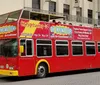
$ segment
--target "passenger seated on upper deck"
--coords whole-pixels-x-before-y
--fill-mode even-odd
[[[60,20],[59,22],[58,20],[58,24],[61,24]]]
[[[51,21],[56,24],[61,24],[61,22],[60,21],[56,22],[56,20]]]
[[[69,23],[69,25],[72,25],[72,23]]]
[[[66,24],[66,22],[63,22],[63,24]]]
[[[31,16],[30,19],[35,20],[37,20],[37,17],[35,16]]]
[[[56,23],[56,20],[51,21],[54,23]]]
[[[30,19],[35,20],[40,20],[40,16],[38,14],[32,13],[30,15]]]

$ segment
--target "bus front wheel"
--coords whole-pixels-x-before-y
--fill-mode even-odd
[[[42,78],[46,77],[47,73],[48,73],[48,69],[46,65],[43,63],[42,63],[38,66],[37,71],[37,76],[38,78]]]

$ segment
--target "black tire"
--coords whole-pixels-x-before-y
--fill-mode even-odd
[[[42,63],[42,64],[39,65],[37,69],[37,76],[38,78],[42,78],[46,77],[47,73],[48,73],[48,69],[46,65]]]

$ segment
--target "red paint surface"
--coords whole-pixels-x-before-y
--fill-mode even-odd
[[[92,28],[79,26],[74,26],[73,29],[73,34],[74,32],[73,37],[74,35],[73,39],[78,40],[92,40],[92,36],[93,32],[92,33]]]
[[[98,41],[100,41],[100,28],[94,28],[93,31],[93,40]]]
[[[36,29],[35,34],[40,34],[40,35],[44,34],[48,35],[48,37],[40,36],[34,37],[33,35],[34,45],[34,56],[30,57],[29,56],[25,57],[23,57],[19,56],[15,58],[4,58],[2,55],[0,58],[0,66],[4,65],[4,67],[7,65],[5,64],[9,64],[9,66],[14,66],[14,69],[19,71],[19,76],[21,76],[34,75],[35,73],[35,67],[37,62],[41,59],[45,59],[49,62],[50,66],[50,71],[51,73],[56,72],[66,71],[71,70],[88,69],[93,68],[100,68],[100,52],[99,54],[98,49],[96,49],[96,55],[94,56],[86,56],[85,40],[86,40],[88,39],[82,39],[83,43],[83,56],[76,56],[76,57],[72,55],[71,39],[72,40],[78,39],[77,37],[78,35],[73,33],[75,32],[72,29],[72,37],[70,39],[68,38],[51,37],[51,32],[49,31],[51,26],[54,26],[54,24],[50,23],[40,22],[40,24],[47,24],[47,28],[46,30],[42,30],[41,28],[41,31],[38,27],[37,30]],[[45,58],[38,58],[36,55],[36,39],[40,39],[39,38],[51,39],[52,41],[52,55],[54,56],[47,58],[49,57]],[[56,56],[55,51],[55,41],[57,40],[68,40],[69,44],[69,55],[67,56]],[[93,29],[92,34],[93,35],[89,35],[89,39],[87,40],[98,41],[100,41],[100,29]],[[19,30],[19,37],[22,32],[23,32],[24,28],[25,27],[20,26]],[[81,27],[75,26],[75,27],[83,29],[91,29],[93,28]],[[73,26],[62,25],[58,25],[61,27],[61,26],[70,27],[68,28],[73,29]],[[60,36],[58,35],[60,34],[54,34],[54,36]],[[28,20],[23,20],[26,22],[28,22]],[[16,25],[12,23],[11,23],[11,25]],[[60,35],[61,36],[67,36],[65,35]],[[58,26],[56,23],[55,26]],[[96,43],[96,48],[97,48],[97,44]],[[20,25],[20,23],[16,23],[18,24]],[[4,38],[7,39],[7,37]],[[13,38],[15,37],[14,35]],[[10,38],[12,38],[11,36]],[[3,68],[5,69],[7,68]]]
[[[4,24],[0,25],[0,39],[15,38],[17,38],[17,22],[9,22],[11,23],[7,23],[3,25]]]

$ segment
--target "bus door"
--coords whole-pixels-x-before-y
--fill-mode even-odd
[[[24,75],[32,75],[34,72],[35,71],[34,68],[35,65],[33,64],[35,63],[34,60],[34,40],[30,39],[20,39],[20,53],[19,64],[20,72],[19,70],[20,75],[24,76],[22,75],[26,74]]]

